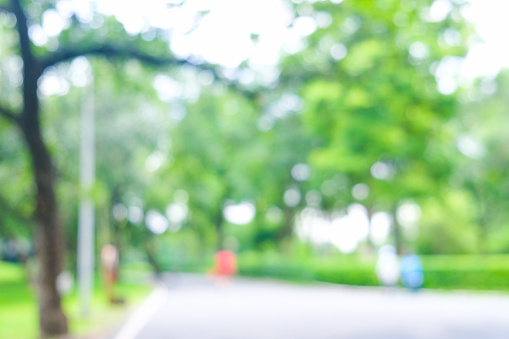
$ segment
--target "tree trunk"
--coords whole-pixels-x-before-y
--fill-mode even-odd
[[[372,226],[372,219],[375,212],[375,210],[373,206],[368,206],[370,207],[367,207],[368,227],[368,232],[367,243],[371,257],[376,255],[377,247],[373,241],[372,234],[373,233]]]
[[[39,291],[39,319],[42,338],[68,333],[68,328],[67,320],[61,306],[61,299],[56,287],[56,279],[62,270],[65,248],[65,243],[62,229],[58,214],[58,207],[54,189],[56,178],[51,157],[43,141],[38,119],[37,118],[23,124],[22,131],[29,148],[32,161],[36,192],[36,204],[35,217],[37,225],[36,238],[37,251],[40,264]]]
[[[222,250],[224,246],[224,238],[223,223],[224,219],[222,207],[218,212],[215,219],[215,223],[217,238],[216,246],[217,250],[218,251]]]
[[[156,278],[161,278],[162,276],[163,271],[161,266],[157,258],[156,253],[156,245],[152,235],[149,235],[149,236],[145,238],[143,248],[150,265],[151,265],[154,274],[155,274]]]
[[[38,59],[34,56],[28,30],[28,20],[23,9],[21,0],[10,0],[11,9],[16,18],[21,55],[23,62],[23,110],[17,122],[28,146],[31,158],[34,176],[36,205],[35,218],[37,224],[36,243],[40,265],[39,290],[39,315],[42,338],[68,333],[67,320],[62,310],[60,297],[56,287],[56,279],[62,269],[64,250],[64,240],[60,223],[58,219],[58,211],[55,193],[55,174],[51,157],[43,140],[39,119],[38,81],[44,70]]]
[[[276,235],[276,241],[282,252],[289,255],[291,248],[291,241],[293,236],[294,226],[294,222],[295,216],[294,209],[286,207],[284,210],[284,223],[282,227]]]
[[[402,250],[403,242],[401,228],[397,219],[397,205],[396,205],[393,210],[393,233],[394,245],[396,249],[398,255],[402,255]]]

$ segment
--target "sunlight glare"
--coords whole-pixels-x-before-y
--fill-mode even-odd
[[[250,223],[254,219],[256,212],[255,206],[249,202],[242,202],[238,204],[227,203],[223,210],[224,216],[227,221],[233,224],[244,225]]]

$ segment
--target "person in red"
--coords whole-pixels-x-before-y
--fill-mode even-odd
[[[235,253],[229,250],[221,250],[216,253],[215,258],[215,266],[214,273],[218,275],[225,276],[232,276],[236,274],[237,270],[237,263]]]
[[[230,278],[237,273],[237,263],[236,256],[234,252],[230,250],[221,250],[216,253],[215,258],[215,263],[214,268],[209,271],[210,275],[209,276],[211,280],[219,287],[229,287],[231,283]]]

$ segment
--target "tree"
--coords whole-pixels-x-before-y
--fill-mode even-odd
[[[315,21],[317,29],[307,37],[306,48],[283,61],[282,83],[295,89],[305,102],[303,119],[317,140],[310,156],[310,164],[319,171],[344,175],[349,183],[349,189],[360,183],[367,184],[370,190],[369,195],[358,200],[371,210],[375,208],[391,212],[395,218],[398,206],[404,200],[438,192],[447,185],[452,169],[452,162],[447,158],[454,138],[444,125],[458,112],[454,90],[437,81],[436,73],[441,63],[454,56],[463,56],[469,29],[461,17],[458,5],[452,6],[448,12],[439,16],[430,11],[431,1],[408,2],[392,1],[346,1],[339,4],[323,2],[296,4],[297,10]],[[398,249],[403,246],[397,222],[393,231]]]
[[[59,64],[71,61],[80,56],[96,56],[124,61],[131,59],[156,67],[163,67],[188,65],[207,70],[219,79],[214,68],[203,63],[198,64],[188,60],[177,59],[169,52],[167,42],[160,38],[153,41],[146,41],[139,36],[134,37],[127,34],[121,25],[111,18],[106,18],[103,28],[109,33],[105,36],[101,30],[81,21],[76,15],[69,18],[70,25],[57,36],[53,37],[45,48],[34,44],[29,33],[32,22],[41,23],[43,12],[54,11],[54,1],[43,1],[31,7],[40,10],[30,12],[26,9],[31,5],[28,1],[12,0],[0,2],[0,11],[13,23],[12,27],[18,40],[18,48],[12,48],[18,54],[21,60],[22,83],[14,86],[14,92],[20,90],[22,100],[19,104],[11,98],[1,97],[0,114],[3,118],[18,128],[25,143],[30,160],[33,175],[35,208],[34,217],[36,224],[36,244],[40,267],[39,294],[39,314],[42,337],[67,333],[68,329],[66,318],[62,310],[60,297],[56,288],[56,279],[62,269],[64,254],[64,240],[55,188],[57,177],[55,165],[51,153],[48,149],[41,126],[41,106],[38,92],[40,80],[47,71]]]
[[[481,253],[500,252],[507,252],[509,248],[509,240],[507,231],[508,217],[506,205],[509,198],[508,191],[509,183],[504,172],[508,165],[507,135],[505,128],[507,121],[507,98],[504,94],[509,85],[509,78],[507,70],[503,70],[494,78],[479,79],[469,88],[463,89],[462,112],[456,118],[453,125],[458,135],[456,143],[460,153],[456,159],[455,171],[452,177],[452,183],[456,189],[468,192],[472,201],[469,215],[473,214],[472,218],[478,229],[479,249]]]

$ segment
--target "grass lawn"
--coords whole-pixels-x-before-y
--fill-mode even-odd
[[[0,339],[33,339],[38,337],[38,330],[37,298],[34,290],[27,282],[23,267],[15,264],[0,262]],[[108,334],[121,324],[130,308],[138,303],[151,292],[151,286],[140,284],[119,283],[116,289],[116,294],[126,300],[126,305],[109,305],[100,287],[96,287],[93,297],[90,315],[86,318],[81,317],[78,297],[75,292],[63,298],[63,305],[69,319],[70,333],[77,338],[88,338]]]

